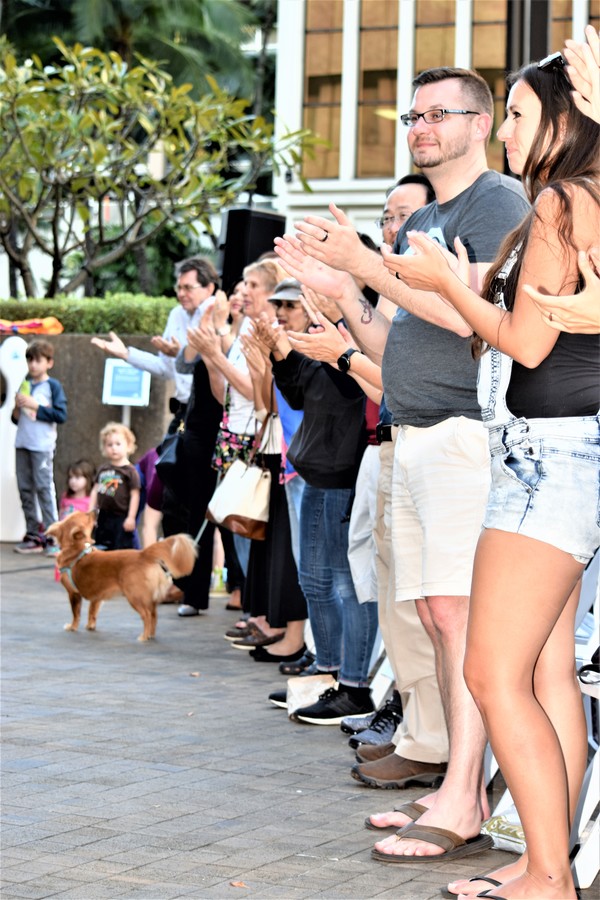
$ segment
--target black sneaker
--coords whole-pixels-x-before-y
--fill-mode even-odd
[[[327,689],[319,698],[317,702],[310,706],[296,710],[293,718],[304,723],[319,725],[339,725],[345,716],[364,714],[374,711],[368,687],[359,693],[353,690],[352,694],[344,689],[344,685],[338,685]]]
[[[360,732],[349,739],[349,746],[355,749],[364,744],[378,745],[390,742],[398,726],[402,720],[402,705],[398,694],[395,690],[393,695],[375,715],[368,729]]]
[[[287,688],[282,690],[278,690],[271,693],[268,698],[271,703],[276,706],[280,708],[287,709]]]

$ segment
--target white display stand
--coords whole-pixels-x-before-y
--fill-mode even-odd
[[[15,396],[28,371],[25,356],[27,342],[21,337],[13,336],[6,339],[0,347],[0,369],[4,382],[6,397],[0,409],[0,541],[17,542],[21,540],[25,532],[25,520],[23,515],[16,481],[15,450],[16,425],[11,422],[11,415]]]

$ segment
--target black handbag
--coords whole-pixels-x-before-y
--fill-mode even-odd
[[[159,455],[155,465],[156,472],[161,482],[172,491],[177,492],[182,478],[181,463],[181,446],[184,430],[182,422],[176,432],[167,435],[157,449]]]

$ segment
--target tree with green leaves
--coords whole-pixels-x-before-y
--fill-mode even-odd
[[[260,19],[266,17],[273,23],[276,0],[138,0],[3,0],[0,4],[0,32],[4,33],[20,55],[34,51],[44,60],[58,59],[52,40],[57,35],[66,45],[78,42],[107,52],[116,51],[129,67],[133,64],[137,54],[160,61],[177,84],[191,82],[197,97],[207,90],[206,75],[210,74],[228,92],[252,99],[255,85],[254,66],[241,49],[254,29],[261,26]]]
[[[45,67],[37,55],[20,65],[6,43],[0,47],[0,242],[20,274],[27,296],[36,294],[30,260],[33,247],[52,258],[52,274],[46,295],[76,290],[102,267],[120,258],[126,251],[142,246],[169,223],[212,232],[211,217],[234,203],[241,193],[249,189],[266,166],[289,168],[299,175],[302,156],[311,153],[316,140],[309,132],[288,133],[275,144],[273,125],[247,112],[247,101],[233,97],[209,78],[211,90],[196,100],[191,98],[191,84],[175,85],[170,75],[156,62],[141,58],[131,67],[117,54],[79,45],[69,48],[55,38],[63,62]],[[62,284],[66,261],[77,252],[81,258],[79,269]],[[111,229],[105,224],[107,204],[111,211]],[[237,165],[241,154],[246,165]]]

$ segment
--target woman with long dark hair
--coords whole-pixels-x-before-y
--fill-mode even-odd
[[[573,294],[579,283],[577,248],[591,248],[600,232],[599,145],[600,127],[575,107],[559,53],[539,64],[528,65],[509,78],[508,114],[497,135],[505,144],[511,171],[521,176],[533,206],[530,214],[506,240],[486,279],[482,299],[464,284],[437,245],[423,234],[409,236],[415,256],[386,255],[387,268],[414,288],[437,291],[455,307],[476,333],[475,352],[480,355],[479,396],[484,421],[488,428],[492,461],[492,486],[474,567],[465,668],[466,681],[483,716],[489,739],[515,803],[525,833],[527,852],[520,860],[491,874],[494,881],[454,882],[449,888],[462,887],[470,896],[496,882],[499,886],[480,896],[509,898],[576,898],[569,862],[569,833],[585,769],[587,752],[586,728],[574,666],[574,623],[582,572],[600,544],[599,507],[600,444],[598,402],[600,359],[598,335],[558,333],[546,324],[522,285],[526,283],[547,294]],[[396,835],[376,846],[391,853]],[[464,248],[457,242],[458,259],[464,259]]]

